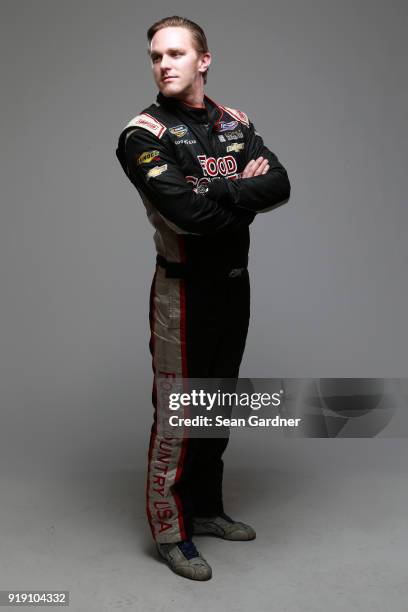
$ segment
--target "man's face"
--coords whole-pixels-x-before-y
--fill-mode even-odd
[[[202,74],[209,65],[211,58],[211,53],[198,54],[193,45],[192,34],[189,30],[183,27],[167,27],[156,32],[151,41],[150,54],[152,62],[152,67],[155,81],[162,95],[183,99],[188,95],[193,94],[198,91],[202,81]]]

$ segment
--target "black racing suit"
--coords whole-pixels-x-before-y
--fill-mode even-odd
[[[204,96],[205,108],[199,109],[158,93],[157,101],[132,120],[121,133],[116,154],[125,172],[140,194],[155,232],[157,263],[150,294],[150,346],[154,374],[153,393],[155,416],[150,439],[147,485],[147,513],[153,536],[158,543],[173,542],[191,538],[193,516],[213,516],[223,512],[222,491],[223,462],[221,457],[229,438],[195,438],[162,436],[156,427],[157,399],[160,381],[171,381],[177,378],[237,378],[246,340],[249,317],[249,280],[248,273],[249,227],[256,214],[284,203],[290,196],[290,185],[286,171],[277,158],[267,147],[244,112],[223,106]],[[242,179],[241,175],[248,161],[262,156],[268,159],[270,167],[266,175]]]

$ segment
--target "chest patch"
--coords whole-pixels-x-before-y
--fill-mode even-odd
[[[244,143],[238,143],[236,142],[232,144],[227,146],[226,151],[229,152],[237,152],[237,153],[243,149],[244,149]]]
[[[234,129],[238,126],[238,121],[229,121],[231,122],[220,121],[216,126],[216,130],[218,133],[228,131],[230,131]]]
[[[177,138],[181,138],[187,133],[188,129],[185,125],[177,125],[179,126],[174,126],[170,128],[169,127],[169,132],[176,136]]]

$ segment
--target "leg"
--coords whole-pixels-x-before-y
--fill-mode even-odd
[[[163,268],[158,268],[152,285],[150,315],[151,331],[150,349],[152,353],[154,374],[153,399],[156,418],[157,412],[158,380],[170,381],[175,378],[237,377],[246,339],[249,315],[249,283],[247,274],[240,278],[218,280],[208,279],[189,280],[167,279]],[[223,463],[221,457],[228,443],[228,438],[164,438],[159,435],[155,420],[152,429],[149,452],[149,464],[147,486],[147,512],[153,536],[157,542],[166,543],[190,539],[193,531],[193,514],[212,514],[222,511],[222,481]]]
[[[219,314],[220,333],[209,375],[215,378],[222,378],[231,379],[222,390],[234,393],[236,386],[235,380],[239,375],[239,370],[246,342],[250,311],[250,291],[249,278],[247,272],[241,277],[224,279],[221,303],[222,309]],[[230,432],[226,431],[226,437],[219,438],[198,438],[193,441],[196,445],[194,479],[192,486],[195,516],[214,516],[224,513],[222,494],[223,466],[222,456],[227,446]]]

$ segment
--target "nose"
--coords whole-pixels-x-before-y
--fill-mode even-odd
[[[165,55],[163,55],[161,61],[161,68],[162,72],[163,72],[170,67],[170,64],[169,57]]]

